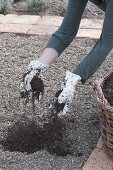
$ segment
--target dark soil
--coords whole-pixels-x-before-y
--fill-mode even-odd
[[[37,77],[39,76],[37,75],[33,77],[33,80],[32,78],[30,85],[31,83],[32,96],[32,100],[33,108],[35,108],[35,104],[34,103],[35,99],[38,99],[39,102],[39,96],[42,95],[43,97],[44,91],[44,84],[42,79]],[[20,92],[21,98],[25,98],[27,104],[29,101],[29,92],[27,91],[22,91]],[[23,77],[23,82],[25,77],[25,76],[30,73],[28,73],[28,72],[24,74]]]
[[[56,115],[58,115],[60,112],[61,110],[62,112],[65,105],[65,103],[58,103],[58,97],[62,91],[63,90],[59,90],[56,92],[51,105],[51,112]]]
[[[31,82],[31,86],[32,90],[38,95],[36,95],[38,98],[39,100],[39,96],[41,92],[43,95],[44,91],[44,84],[42,80],[36,76],[34,76]]]
[[[42,80],[39,78],[38,78],[37,74],[36,76],[34,76],[31,82],[31,87],[33,91],[33,105],[34,103],[35,98],[38,99],[39,102],[39,96],[42,95],[43,95],[44,91],[44,85],[43,80]]]
[[[4,150],[15,151],[26,152],[29,154],[37,151],[43,149],[47,149],[47,151],[51,154],[55,154],[58,156],[65,156],[72,153],[69,143],[67,140],[65,133],[65,123],[63,120],[56,118],[54,118],[50,119],[50,122],[44,124],[43,127],[44,128],[38,126],[35,121],[31,121],[27,118],[25,118],[25,121],[17,121],[13,126],[8,129],[8,133],[6,138],[5,139],[1,141],[2,147],[3,145]]]
[[[111,74],[110,75],[105,81],[103,84],[103,87],[102,87],[104,95],[110,105],[113,106],[113,73]]]

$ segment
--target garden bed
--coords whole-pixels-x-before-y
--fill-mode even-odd
[[[95,147],[100,136],[100,126],[98,114],[99,108],[91,85],[90,80],[84,85],[80,85],[77,89],[79,94],[77,98],[73,103],[68,114],[61,120],[50,122],[48,111],[48,107],[58,87],[59,81],[60,83],[65,75],[66,68],[70,70],[78,64],[88,52],[96,42],[96,40],[84,38],[85,39],[74,39],[70,46],[66,49],[56,62],[50,67],[45,76],[45,93],[42,105],[37,103],[35,112],[34,113],[30,105],[26,107],[20,99],[19,88],[20,82],[24,71],[30,61],[39,57],[49,38],[48,36],[21,36],[14,34],[5,33],[0,35],[1,61],[0,66],[2,75],[1,92],[1,99],[0,128],[0,168],[4,170],[8,170],[15,168],[19,170],[24,169],[30,170],[39,169],[49,170],[53,169],[80,170],[88,158],[90,154]],[[106,74],[111,66],[113,68],[112,59],[111,55],[91,80],[96,79]],[[34,132],[34,137],[32,132]]]

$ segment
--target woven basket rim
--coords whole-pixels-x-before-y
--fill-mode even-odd
[[[104,110],[107,110],[112,113],[113,116],[113,106],[110,105],[110,104],[105,97],[102,90],[103,85],[106,79],[112,74],[113,74],[113,70],[109,72],[108,75],[103,78],[99,78],[101,79],[95,81],[94,86],[94,91],[95,91],[98,102],[99,102]]]

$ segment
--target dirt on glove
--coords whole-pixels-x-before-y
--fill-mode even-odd
[[[44,84],[42,80],[36,76],[34,76],[31,82],[31,85],[32,89],[35,93],[34,92],[34,97],[37,97],[38,101],[39,99],[40,92],[43,96],[44,91]]]

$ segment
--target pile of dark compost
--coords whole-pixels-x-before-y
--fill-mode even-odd
[[[51,119],[50,118],[50,122],[44,124],[43,127],[40,127],[40,126],[35,123],[37,122],[27,119],[25,120],[27,121],[17,121],[13,126],[9,127],[7,135],[7,137],[1,142],[4,149],[5,150],[14,151],[27,152],[27,154],[29,154],[37,151],[43,149],[47,149],[47,151],[51,154],[55,154],[58,156],[65,156],[72,153],[70,146],[66,138],[65,131],[65,123],[60,119],[56,117]]]
[[[104,95],[110,105],[113,106],[113,73],[111,74],[110,75],[105,81],[103,84],[103,87],[102,87]]]

